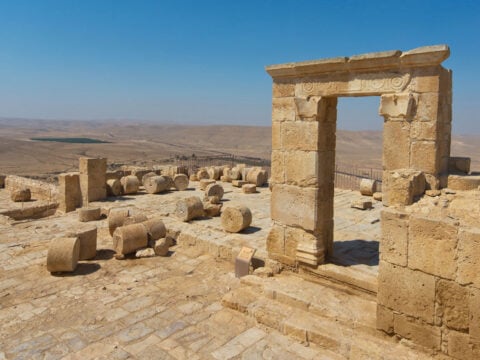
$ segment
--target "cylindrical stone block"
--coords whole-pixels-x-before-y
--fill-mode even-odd
[[[209,202],[205,203],[204,204],[204,212],[205,216],[210,217],[215,217],[220,215],[222,204],[213,204]]]
[[[26,188],[21,188],[23,189],[14,189],[11,193],[11,200],[15,202],[21,202],[30,201],[31,199],[31,193],[30,189]]]
[[[195,196],[193,197],[189,197],[181,200],[177,202],[175,212],[175,216],[181,220],[185,222],[204,216],[203,204],[200,198]]]
[[[201,179],[199,183],[199,186],[200,190],[206,190],[207,186],[208,186],[215,183],[215,180],[209,179]]]
[[[79,221],[82,222],[96,221],[100,219],[101,217],[101,208],[97,207],[99,208],[80,208],[78,209]]]
[[[153,249],[155,253],[155,255],[160,256],[165,256],[167,255],[169,251],[169,247],[171,246],[171,242],[166,238],[161,238],[155,242]]]
[[[178,174],[173,177],[174,186],[177,190],[182,191],[186,190],[188,188],[189,182],[188,176],[184,174]]]
[[[166,236],[166,228],[164,223],[162,219],[158,218],[154,218],[143,222],[141,223],[146,227],[148,235],[148,239],[149,241],[153,241],[157,240]]]
[[[266,171],[261,169],[253,169],[248,172],[246,181],[247,180],[250,184],[253,184],[257,186],[262,186],[266,183],[268,179],[268,175]]]
[[[87,260],[95,258],[96,254],[97,246],[97,227],[94,227],[83,230],[79,230],[76,234],[80,244],[79,260]]]
[[[251,168],[247,168],[245,167],[241,169],[241,176],[242,180],[247,181],[248,181],[247,179],[249,172],[253,169]]]
[[[123,194],[127,195],[130,194],[134,194],[138,192],[140,184],[140,182],[137,177],[137,176],[133,175],[129,175],[121,178],[121,182]]]
[[[377,181],[372,179],[362,179],[360,183],[360,193],[363,195],[367,196],[371,196],[374,194],[373,193],[377,192]]]
[[[197,175],[196,173],[198,181],[201,181],[203,179],[208,179],[209,177],[208,171],[204,168],[200,168],[202,169],[198,170]]]
[[[224,194],[224,190],[223,187],[219,184],[211,184],[209,185],[208,185],[205,191],[205,197],[209,197],[208,198],[215,196],[219,198],[221,200]]]
[[[158,176],[158,174],[154,172],[150,172],[146,173],[146,174],[142,176],[142,181],[141,179],[142,185],[145,185],[146,180],[151,177]]]
[[[110,196],[119,196],[121,195],[123,190],[122,187],[120,180],[116,179],[108,179],[106,183],[107,195]]]
[[[237,167],[233,167],[230,172],[230,176],[232,180],[240,180],[241,178],[241,169]]]
[[[247,194],[256,193],[256,185],[254,184],[246,184],[242,186],[242,191]]]
[[[111,209],[109,213],[108,220],[108,224],[110,236],[114,234],[115,229],[122,226],[127,225],[143,222],[148,220],[146,216],[142,213],[136,212],[131,209],[122,208],[120,209]]]
[[[221,221],[223,229],[228,232],[235,233],[239,232],[250,226],[252,219],[252,215],[250,209],[244,206],[234,206],[228,207],[223,210],[221,216]]]
[[[69,237],[65,238],[60,238],[54,239],[50,242],[47,257],[47,270],[50,272],[72,272],[76,269],[80,253],[80,243],[77,237]]]
[[[140,223],[138,224],[132,224],[123,226],[116,229],[113,235],[113,248],[117,254],[129,254],[135,252],[140,249],[146,247],[148,243],[148,236],[146,227]]]
[[[148,178],[147,178],[144,184],[145,189],[147,193],[152,194],[160,193],[169,189],[170,182],[168,178],[164,176],[152,176]]]

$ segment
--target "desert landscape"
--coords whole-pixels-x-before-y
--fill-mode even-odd
[[[70,121],[0,118],[0,173],[46,178],[64,172],[72,171],[78,168],[78,160],[79,156],[96,157],[106,157],[112,169],[124,164],[143,166],[165,163],[179,157],[191,157],[193,153],[196,157],[231,155],[239,157],[239,161],[246,157],[264,160],[267,165],[270,161],[272,132],[270,126],[211,125],[207,126],[160,124],[131,121]],[[359,131],[337,130],[336,160],[339,164],[378,169],[382,169],[382,131]],[[472,172],[480,168],[480,135],[454,135],[452,137],[451,152],[453,156],[470,156]],[[33,138],[83,138],[100,140],[106,143],[72,143],[30,140]]]

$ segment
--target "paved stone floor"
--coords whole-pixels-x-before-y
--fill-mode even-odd
[[[222,307],[220,302],[224,294],[239,286],[240,282],[234,277],[233,261],[226,261],[193,247],[173,246],[170,256],[119,261],[113,258],[106,220],[93,223],[98,227],[98,254],[95,260],[80,263],[75,274],[52,277],[46,270],[46,256],[49,241],[75,228],[92,225],[77,222],[77,213],[34,220],[25,220],[0,224],[0,359],[36,359],[79,358],[124,359],[128,358],[183,359],[340,359],[338,355],[313,345],[305,346],[271,329],[258,326],[252,318]],[[269,190],[263,187],[258,194],[246,195],[227,184],[225,207],[228,203],[243,202],[250,206],[254,215],[253,227],[244,234],[228,235],[221,230],[219,218],[196,221],[191,224],[180,223],[171,217],[176,200],[187,195],[201,195],[198,190],[157,195],[140,195],[99,203],[105,207],[132,206],[144,211],[148,216],[163,216],[168,227],[186,229],[234,246],[249,245],[257,248],[260,254],[265,252],[264,242],[270,226],[269,211]],[[339,236],[339,240],[351,240],[352,225],[363,227],[364,238],[375,241],[375,228],[378,209],[367,212],[349,209],[350,198],[351,192],[342,199],[345,205],[343,227],[343,237]],[[336,219],[342,212],[336,210]]]

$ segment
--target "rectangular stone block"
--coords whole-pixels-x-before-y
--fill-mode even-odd
[[[285,253],[285,227],[274,223],[267,237],[266,245],[269,255],[273,254],[284,255]]]
[[[295,113],[296,111],[294,99],[293,97],[284,97],[280,98],[272,98],[272,122],[279,121],[291,121],[295,120]]]
[[[281,131],[281,123],[279,122],[272,122],[272,150],[282,150]]]
[[[272,184],[281,184],[285,183],[285,172],[284,153],[283,151],[273,150],[272,149],[271,160],[271,176],[270,180]]]
[[[475,287],[480,288],[480,230],[477,228],[473,228],[466,230],[462,230],[459,232],[459,236],[457,252],[457,275],[456,280],[461,284],[466,285],[472,283]]]
[[[324,262],[325,258],[326,247],[322,238],[322,234],[315,235],[304,230],[297,228],[287,227],[286,232],[286,255],[293,256],[300,262],[312,265],[317,265]]]
[[[409,218],[408,214],[390,209],[384,208],[381,213],[381,219],[382,239],[380,243],[380,255],[381,259],[390,263],[403,266],[407,266],[408,233],[408,224]]]
[[[453,281],[441,279],[437,281],[436,289],[437,317],[441,318],[444,325],[451,329],[468,331],[469,325],[469,308],[468,303],[469,293],[466,287],[464,287]]]
[[[458,172],[462,173],[467,174],[470,172],[471,159],[468,157],[450,157],[448,160],[448,168],[449,172]]]
[[[381,305],[377,305],[376,318],[377,329],[381,330],[390,335],[394,333],[394,316],[393,311],[392,311]]]
[[[82,200],[80,188],[79,176],[78,173],[66,173],[58,175],[59,187],[59,210],[66,213],[67,212],[75,211],[77,207],[81,206]]]
[[[315,151],[319,150],[319,123],[311,121],[289,121],[283,123],[281,128],[282,146],[283,150],[292,150]]]
[[[409,205],[413,203],[416,197],[420,196],[425,192],[426,182],[423,172],[410,169],[396,169],[398,170],[384,171],[383,176],[383,183],[382,187],[383,195],[383,204],[387,206],[398,206]]]
[[[456,359],[469,360],[476,360],[480,358],[480,348],[477,346],[474,347],[470,340],[468,333],[465,333],[451,330],[446,333],[447,349],[448,355]]]
[[[441,111],[440,106],[440,99],[441,93],[423,93],[418,96],[415,115],[413,121],[431,121],[436,122],[438,119],[439,111]]]
[[[409,228],[408,261],[408,266],[413,269],[417,269],[429,274],[449,279],[455,279],[456,271],[456,261],[457,233],[458,229],[453,221],[446,219],[439,220],[415,216],[415,217],[410,216]]]
[[[105,158],[96,158],[80,157],[79,160],[79,173],[82,174],[89,174],[93,176],[95,176],[98,174],[105,174],[106,172],[107,159]]]
[[[394,329],[395,333],[418,344],[430,349],[439,350],[441,343],[441,329],[437,327],[417,321],[404,315],[394,314]]]
[[[323,214],[320,214],[317,204],[317,200],[319,191],[313,188],[301,188],[296,186],[286,185],[275,185],[272,190],[271,203],[271,215],[272,219],[286,225],[303,228],[310,231],[316,231],[319,226],[319,222],[323,220]],[[330,192],[333,199],[333,187]]]
[[[394,311],[417,317],[430,324],[433,324],[435,309],[435,277],[424,273],[395,265],[389,263],[384,261],[380,261],[378,280],[378,290],[377,303]]]
[[[82,157],[79,159],[80,181],[80,187],[82,195],[82,204],[87,204],[93,201],[102,200],[106,198],[106,158],[88,158]]]
[[[469,334],[471,338],[472,342],[480,344],[480,289],[470,286],[469,289],[469,297],[468,301],[469,311]]]
[[[336,147],[336,123],[328,122],[319,122],[318,133],[318,151],[325,152],[331,151],[334,152]]]
[[[411,130],[410,135],[412,140],[419,141],[436,141],[439,135],[438,131],[442,129],[436,121],[412,121],[411,124]]]
[[[410,160],[410,123],[406,121],[385,121],[383,129],[383,163],[384,169],[389,170],[409,168]]]
[[[290,185],[295,185],[303,187],[315,187],[318,183],[318,179],[321,174],[319,173],[318,154],[316,151],[287,151],[285,154],[285,175],[286,183]]]
[[[295,83],[293,82],[286,82],[274,81],[272,87],[272,94],[273,98],[289,97],[293,97],[295,94]]]
[[[415,141],[411,143],[410,160],[410,167],[416,170],[422,171],[426,173],[432,174],[436,174],[440,173],[440,165],[439,160],[441,159],[437,157],[438,143],[431,141]]]

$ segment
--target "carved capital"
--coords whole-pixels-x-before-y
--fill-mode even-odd
[[[296,113],[297,117],[304,118],[317,118],[323,114],[321,113],[325,113],[325,108],[323,100],[322,102],[322,97],[318,96],[310,96],[306,98],[296,98],[294,99],[296,107]]]
[[[402,94],[386,94],[381,96],[381,100],[379,110],[379,114],[387,120],[394,118],[408,121],[412,119],[414,112],[415,107],[418,100],[418,95],[411,93],[404,93]]]

